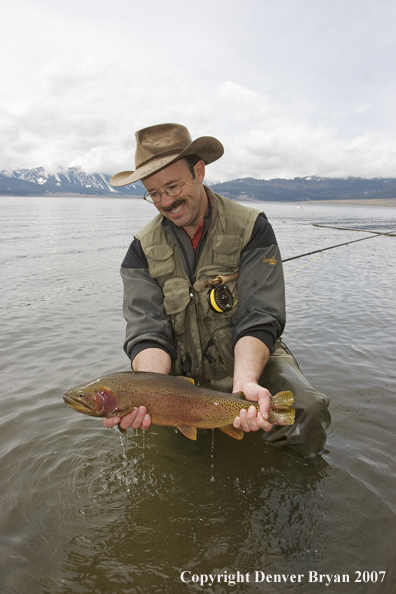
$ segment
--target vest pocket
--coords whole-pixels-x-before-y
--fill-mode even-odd
[[[234,363],[234,355],[232,343],[233,343],[232,336],[232,328],[227,324],[222,327],[218,327],[213,333],[213,339],[216,346],[225,371],[227,375],[233,375]]]
[[[184,333],[185,329],[186,310],[190,302],[190,296],[189,292],[190,284],[188,280],[180,277],[174,277],[165,281],[163,285],[164,301],[164,305],[165,313],[170,316],[171,321],[175,336],[179,336]]]
[[[161,244],[163,245],[154,246],[147,248],[145,253],[147,258],[150,276],[154,278],[167,275],[172,273],[175,267],[175,261],[173,256],[174,252],[174,248],[167,244]]]
[[[217,380],[222,378],[227,375],[233,375],[234,354],[232,346],[233,338],[233,329],[232,318],[235,314],[238,308],[237,281],[233,280],[224,284],[231,293],[233,300],[233,306],[230,310],[220,313],[214,311],[209,307],[208,298],[209,288],[197,294],[199,311],[202,322],[202,333],[206,340],[204,356],[205,374],[208,378]]]
[[[232,345],[232,328],[225,324],[223,327],[217,328],[208,342],[203,352],[204,356],[204,376],[212,380],[219,380],[227,376],[233,376],[234,360],[234,355]]]
[[[242,238],[238,235],[217,235],[214,239],[213,246],[216,262],[226,264],[231,266],[235,265],[239,265],[240,255],[240,251],[242,244]]]

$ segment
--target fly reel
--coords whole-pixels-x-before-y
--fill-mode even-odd
[[[209,290],[207,294],[207,298],[209,306],[214,312],[219,313],[223,313],[231,310],[234,304],[232,295],[229,289],[223,284],[216,286]]]

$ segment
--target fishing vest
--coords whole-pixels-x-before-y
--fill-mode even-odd
[[[164,297],[164,311],[169,317],[177,347],[177,356],[172,365],[172,374],[192,377],[198,383],[220,380],[228,376],[233,377],[234,365],[232,319],[238,307],[237,280],[231,280],[225,284],[232,297],[232,308],[225,312],[214,311],[210,305],[210,289],[196,290],[192,287],[177,247],[167,234],[162,225],[162,215],[157,215],[154,219],[139,231],[136,237],[140,242],[147,259],[150,276],[158,281],[162,289]],[[208,191],[210,202],[217,200],[217,208],[212,203],[212,220],[203,249],[195,270],[194,284],[238,272],[239,268],[241,251],[250,239],[256,219],[260,212],[244,206]]]

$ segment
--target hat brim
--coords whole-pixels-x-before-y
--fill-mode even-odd
[[[204,161],[205,166],[219,159],[224,154],[224,148],[221,142],[213,137],[205,136],[197,139],[193,142],[181,152],[176,155],[169,155],[152,159],[148,162],[144,164],[135,171],[125,171],[115,174],[110,180],[111,185],[115,187],[121,187],[145,178],[151,175],[176,161],[188,156],[195,155]]]

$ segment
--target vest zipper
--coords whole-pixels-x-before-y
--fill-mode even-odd
[[[194,273],[191,267],[188,257],[184,248],[184,247],[181,242],[178,241],[178,244],[181,250],[185,264],[187,268],[186,272],[190,281],[191,287],[194,283]]]

